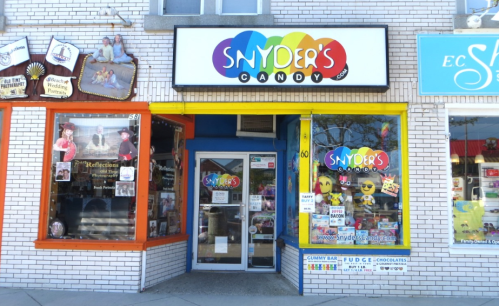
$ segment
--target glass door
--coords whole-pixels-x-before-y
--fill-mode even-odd
[[[276,170],[276,154],[238,153],[196,153],[196,174],[194,224],[194,244],[193,269],[206,270],[226,270],[275,271]]]
[[[246,245],[246,236],[242,233],[247,227],[245,223],[246,208],[245,204],[247,199],[246,194],[247,155],[241,154],[203,153],[205,154],[197,154],[196,181],[195,216],[199,216],[195,219],[195,236],[198,240],[194,242],[194,249],[193,268],[207,270],[244,270],[246,249],[242,247]]]
[[[248,269],[262,270],[263,269],[275,269],[275,241],[276,181],[276,154],[249,154],[250,163],[249,176],[249,193],[248,218],[248,260],[247,265]]]

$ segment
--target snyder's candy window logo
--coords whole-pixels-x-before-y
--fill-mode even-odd
[[[225,39],[217,45],[213,53],[212,61],[215,68],[221,75],[230,78],[238,78],[240,82],[247,83],[252,77],[261,83],[267,82],[273,73],[276,82],[284,83],[290,74],[296,83],[302,83],[306,78],[310,78],[314,83],[320,83],[323,79],[328,78],[337,81],[344,79],[348,73],[348,67],[346,61],[346,52],[340,42],[330,38],[313,39],[310,35],[300,32],[294,32],[282,37],[274,36],[268,38],[256,31],[245,31],[232,38]]]

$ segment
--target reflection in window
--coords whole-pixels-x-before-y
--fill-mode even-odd
[[[257,14],[258,12],[258,7],[259,1],[257,0],[247,0],[243,1],[237,0],[222,0],[222,13],[225,14]]]
[[[318,115],[313,117],[312,131],[313,169],[312,187],[315,194],[315,213],[311,215],[310,244],[370,245],[396,245],[403,244],[401,232],[402,224],[402,193],[400,187],[401,172],[400,167],[400,131],[399,116],[329,115]]]
[[[163,0],[163,14],[177,14],[181,15],[183,14],[187,14],[200,15],[200,10],[201,0]]]
[[[297,119],[288,124],[287,135],[287,144],[286,157],[287,161],[286,180],[286,223],[285,234],[291,236],[298,237],[299,221],[298,223],[299,213],[299,209],[298,205],[299,201],[299,157],[300,135],[300,120]]]
[[[123,114],[77,114],[55,113],[54,124],[51,169],[51,187],[49,199],[48,238],[115,240],[135,240],[135,222],[136,188],[139,130],[140,115]]]
[[[183,199],[182,197],[184,189],[183,180],[183,165],[185,136],[185,130],[184,126],[170,121],[158,116],[153,116],[151,124],[150,172],[149,185],[148,214],[148,237],[153,238],[176,234],[181,232],[180,224]]]
[[[449,119],[450,149],[452,168],[452,186],[454,243],[459,244],[495,244],[499,239],[498,221],[499,213],[499,149],[497,145],[497,132],[499,128],[499,117],[479,117],[451,116]]]

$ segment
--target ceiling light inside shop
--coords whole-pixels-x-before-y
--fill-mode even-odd
[[[484,156],[481,154],[479,154],[475,156],[475,163],[482,163],[486,162],[484,160]]]

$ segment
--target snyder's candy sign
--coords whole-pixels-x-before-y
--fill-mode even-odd
[[[258,28],[232,28],[210,27],[202,28],[176,27],[175,31],[174,86],[271,86],[275,87],[290,86],[377,87],[388,90],[387,49],[387,26],[300,28],[280,27]]]

